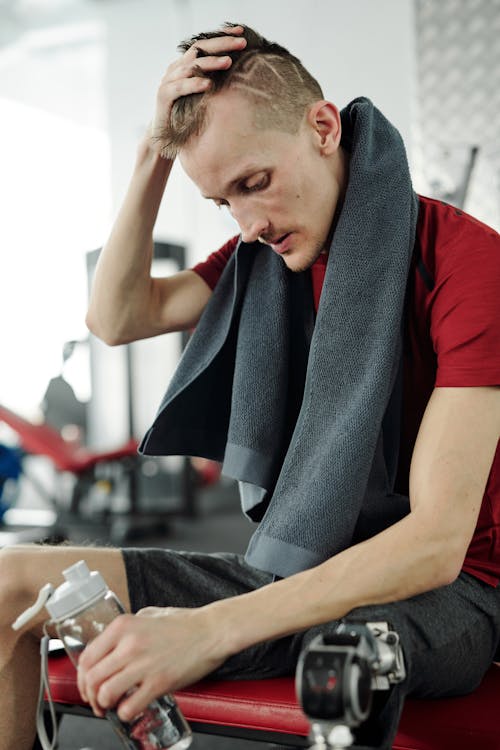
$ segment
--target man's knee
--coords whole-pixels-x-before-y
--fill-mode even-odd
[[[9,626],[24,607],[29,605],[33,592],[33,587],[32,583],[33,573],[30,573],[26,564],[26,560],[21,548],[13,547],[8,547],[0,550],[0,627]]]
[[[21,545],[0,549],[0,627],[10,626],[19,614],[34,603],[41,587],[50,582],[55,588],[63,582],[62,571],[81,559],[85,559],[90,568],[99,570],[112,590],[118,595],[127,610],[129,602],[125,569],[121,552],[115,549],[109,549],[61,546]],[[33,630],[48,617],[44,609],[33,622]]]

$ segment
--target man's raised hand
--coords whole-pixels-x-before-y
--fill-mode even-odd
[[[211,87],[211,79],[199,76],[199,69],[207,72],[228,69],[232,63],[231,57],[227,53],[242,50],[246,45],[246,39],[240,35],[244,32],[243,26],[223,26],[225,35],[218,37],[196,41],[182,56],[168,66],[167,70],[161,81],[157,94],[155,114],[151,126],[151,146],[161,154],[164,145],[162,135],[169,120],[173,103],[179,97],[206,91]],[[199,56],[199,51],[204,52],[203,56]]]

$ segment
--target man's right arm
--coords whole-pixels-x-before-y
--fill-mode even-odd
[[[196,273],[187,269],[167,278],[151,278],[151,268],[153,249],[153,231],[162,198],[172,166],[172,160],[163,157],[160,136],[165,123],[169,121],[173,102],[179,97],[206,92],[212,81],[199,75],[200,68],[207,72],[228,68],[232,62],[227,52],[243,48],[247,41],[242,37],[243,27],[232,27],[228,31],[229,35],[200,41],[191,47],[177,60],[168,67],[159,87],[151,132],[145,136],[138,149],[136,163],[128,191],[109,238],[101,253],[96,269],[86,321],[90,330],[110,345],[122,344],[172,331],[188,329],[196,325],[211,295],[210,286]],[[206,55],[198,58],[198,48]]]
[[[211,290],[199,275],[191,271],[182,271],[166,278],[151,278],[151,268],[153,249],[152,233],[168,177],[172,167],[172,161],[163,158],[150,146],[150,137],[146,136],[139,146],[134,170],[128,191],[109,238],[101,253],[96,269],[86,321],[90,330],[109,345],[117,345],[171,331],[188,329],[196,324],[211,294]]]

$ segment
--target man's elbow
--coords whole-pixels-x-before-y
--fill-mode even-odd
[[[128,341],[115,330],[111,329],[107,329],[101,325],[90,309],[87,313],[85,320],[87,327],[92,334],[109,346],[116,346],[128,343]]]
[[[441,586],[452,584],[459,576],[462,570],[466,553],[464,550],[463,543],[459,543],[447,545],[446,552],[441,556],[438,562],[438,576]]]
[[[441,566],[439,573],[439,586],[445,586],[450,585],[455,582],[459,575],[462,569],[462,564],[458,565],[453,562],[447,561],[445,565]]]

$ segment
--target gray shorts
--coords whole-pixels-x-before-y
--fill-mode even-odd
[[[500,588],[494,588],[463,572],[454,583],[399,602],[354,609],[347,617],[369,621],[387,621],[399,633],[405,656],[407,678],[388,695],[381,693],[377,713],[358,734],[358,742],[367,747],[390,748],[396,731],[404,700],[407,695],[426,698],[462,695],[475,690],[492,661],[500,638]],[[146,606],[196,607],[221,599],[245,593],[272,582],[273,576],[246,565],[242,556],[229,553],[210,554],[142,548],[122,549],[126,568],[132,612]],[[337,624],[333,622],[294,635],[253,646],[230,658],[211,676],[221,679],[254,679],[293,675],[300,652],[317,634],[331,632]]]
[[[124,548],[122,552],[126,568],[130,602],[133,613],[146,606],[199,607],[214,601],[246,593],[272,582],[273,576],[247,565],[242,556],[234,553],[201,553],[150,548]],[[214,673],[213,677],[228,679],[254,679],[292,674],[301,648],[301,637],[279,639],[251,647],[232,657]]]

